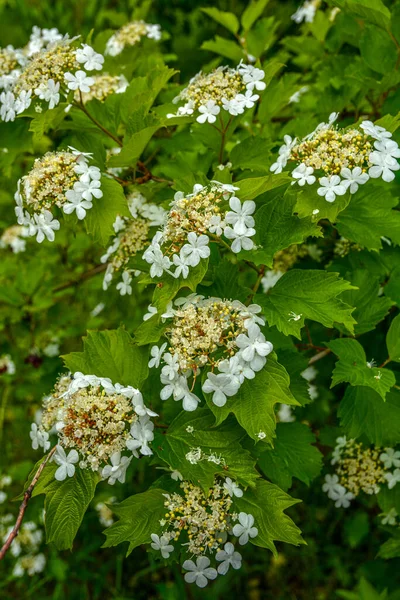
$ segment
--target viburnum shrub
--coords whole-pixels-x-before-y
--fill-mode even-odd
[[[295,546],[314,541],[302,509],[287,510],[302,500],[312,510],[315,495],[337,525],[356,509],[365,528],[377,530],[381,558],[400,557],[400,379],[400,214],[399,210],[400,4],[394,2],[347,0],[307,1],[302,4],[250,0],[235,13],[212,7],[200,12],[204,25],[219,34],[195,50],[193,61],[179,53],[164,17],[162,27],[146,2],[130,16],[112,20],[109,11],[82,31],[35,27],[22,43],[0,48],[0,211],[0,383],[2,387],[0,426],[8,457],[0,469],[0,509],[18,476],[12,462],[38,460],[27,477],[19,512],[11,503],[0,517],[1,552],[13,577],[42,573],[48,561],[42,535],[59,550],[70,549],[81,525],[88,528],[79,545],[89,544],[91,520],[84,515],[92,505],[105,531],[105,549],[123,544],[129,553],[139,545],[169,570],[177,563],[185,583],[203,588],[237,570],[245,577],[254,556]],[[34,522],[23,518],[31,496],[45,495],[43,516]],[[18,433],[13,432],[12,410],[18,411]]]

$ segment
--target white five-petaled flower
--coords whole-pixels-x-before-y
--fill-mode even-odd
[[[171,262],[168,256],[164,256],[158,244],[154,245],[150,245],[144,253],[143,256],[144,260],[150,264],[151,264],[150,275],[153,279],[155,277],[160,277],[163,275],[164,271],[168,271],[171,265]]]
[[[67,72],[64,76],[65,81],[67,84],[68,89],[75,91],[78,90],[82,92],[86,93],[90,91],[90,87],[93,85],[95,80],[91,77],[88,77],[85,71],[81,70],[77,70],[74,74]]]
[[[311,166],[307,166],[303,163],[299,164],[292,172],[292,176],[296,179],[299,186],[303,187],[306,183],[310,185],[316,181],[316,177],[313,174],[314,170]]]
[[[50,447],[50,442],[48,441],[49,435],[46,431],[40,431],[36,423],[32,423],[31,427],[30,436],[32,443],[32,447],[35,451],[40,447],[42,447],[45,453]]]
[[[254,242],[250,238],[255,235],[256,231],[254,228],[248,228],[244,234],[239,234],[232,228],[229,226],[224,228],[224,233],[225,237],[232,240],[231,249],[233,253],[239,253],[242,249],[247,251],[251,250],[254,246]]]
[[[83,160],[81,156],[77,161],[77,162],[74,168],[74,172],[80,175],[80,181],[86,183],[92,180],[101,180],[101,172],[99,168],[95,166],[91,165],[84,159]]]
[[[152,541],[151,546],[154,550],[160,551],[163,558],[168,559],[172,551],[173,553],[174,547],[169,543],[169,539],[163,535],[160,537],[156,534],[152,533],[151,536]]]
[[[266,360],[265,357],[273,351],[273,347],[272,343],[266,340],[259,327],[256,323],[251,323],[248,328],[247,334],[239,334],[235,341],[241,352],[240,353],[243,359],[250,364],[250,367],[257,372],[261,370],[265,364]]]
[[[59,444],[54,455],[54,460],[59,466],[55,473],[55,480],[62,481],[66,479],[66,477],[72,477],[75,472],[75,465],[79,460],[79,456],[76,450],[72,449],[67,456],[64,449]]]
[[[369,179],[369,175],[363,172],[361,168],[357,166],[352,170],[348,168],[341,168],[341,175],[343,178],[342,183],[345,187],[349,189],[350,193],[353,194],[357,192],[359,185],[365,184]]]
[[[243,496],[243,491],[236,482],[232,481],[232,479],[228,477],[227,477],[224,483],[224,487],[227,491],[231,497],[234,496],[239,497],[239,498]]]
[[[101,189],[101,182],[98,180],[92,180],[84,181],[81,179],[74,183],[74,191],[81,194],[82,198],[88,201],[92,201],[93,196],[98,199],[102,197],[103,193]]]
[[[159,367],[162,356],[167,346],[167,343],[164,343],[160,348],[156,345],[152,346],[150,353],[150,354],[152,358],[150,359],[148,364],[149,368],[153,368],[153,367],[157,368]]]
[[[385,452],[384,452],[379,456],[380,460],[384,463],[385,468],[389,469],[393,467],[400,467],[400,451],[396,451],[392,448],[384,448]]]
[[[235,98],[234,100],[236,104],[237,105],[242,108],[243,107],[248,109],[253,108],[255,104],[259,98],[259,94],[253,94],[253,90],[252,89],[248,89],[245,93],[246,94],[238,94]],[[240,112],[243,112],[243,108],[242,111]]]
[[[207,235],[201,235],[197,236],[195,232],[190,232],[187,237],[188,243],[183,246],[181,250],[181,260],[186,259],[186,265],[187,264],[193,267],[197,266],[202,258],[206,258],[210,256],[209,239]]]
[[[13,93],[9,91],[0,93],[0,101],[1,105],[0,110],[0,116],[2,120],[6,122],[10,121],[14,121],[16,115],[15,102],[15,97]]]
[[[340,196],[346,194],[346,187],[343,183],[338,175],[332,175],[328,177],[323,177],[319,179],[320,186],[317,190],[318,195],[324,196],[326,201],[332,202],[336,199],[336,195]]]
[[[53,214],[47,209],[42,212],[38,214],[34,214],[34,223],[30,223],[30,228],[29,232],[31,236],[36,234],[36,241],[41,244],[45,238],[52,242],[55,238],[54,231],[60,229],[60,224],[57,219],[53,219]]]
[[[92,47],[84,43],[82,48],[77,49],[76,54],[75,52],[76,59],[79,63],[83,63],[83,68],[89,71],[92,70],[101,70],[103,66],[104,61],[104,57],[100,54],[96,52]]]
[[[213,580],[217,577],[217,573],[216,569],[209,567],[210,561],[206,556],[201,556],[196,559],[196,564],[191,560],[186,560],[182,565],[184,569],[188,571],[185,575],[184,578],[187,583],[193,583],[195,582],[198,587],[203,588],[207,586],[209,580]]]
[[[121,483],[125,483],[126,472],[133,457],[121,456],[121,452],[116,452],[110,457],[111,465],[107,465],[103,467],[101,475],[103,479],[108,479],[108,483],[113,486],[117,480]]]
[[[53,79],[49,79],[46,83],[42,83],[35,90],[35,94],[42,100],[44,100],[49,103],[49,109],[53,109],[59,102],[60,98],[60,92],[59,94],[60,86],[59,82],[55,83]]]
[[[221,563],[218,567],[218,574],[224,575],[228,572],[230,565],[234,569],[238,569],[241,567],[242,559],[240,552],[235,551],[234,546],[231,542],[227,542],[224,546],[224,550],[220,550],[217,552],[215,557],[217,561]]]
[[[392,137],[392,134],[384,128],[380,126],[375,124],[368,120],[361,122],[360,126],[363,130],[366,135],[369,135],[374,138],[381,141]]]
[[[253,217],[251,215],[254,213],[256,206],[254,201],[246,201],[242,204],[240,200],[234,196],[229,201],[230,208],[233,210],[227,212],[225,218],[226,223],[233,226],[235,232],[240,235],[245,235],[249,228],[254,227],[255,222]]]
[[[146,321],[153,317],[158,312],[157,307],[155,307],[150,304],[147,308],[148,312],[143,316],[143,321]]]
[[[338,508],[342,507],[347,509],[350,505],[350,501],[355,498],[352,492],[347,491],[345,487],[339,484],[338,484],[337,488],[333,491],[332,491],[330,496],[335,502],[335,507]]]
[[[243,81],[246,85],[247,90],[251,91],[255,89],[261,91],[266,88],[266,84],[263,80],[265,76],[265,72],[262,70],[251,65],[240,65],[239,70],[243,77]]]
[[[206,104],[199,107],[198,109],[201,114],[196,118],[197,122],[201,123],[205,123],[206,121],[213,124],[216,120],[216,115],[220,114],[220,107],[216,104],[214,100],[208,100]]]
[[[131,426],[130,433],[132,437],[127,440],[126,445],[128,449],[132,451],[134,455],[137,455],[137,449],[143,455],[148,456],[152,455],[152,451],[148,445],[154,438],[154,423],[150,421],[150,417],[146,415],[142,417]]]
[[[180,255],[174,253],[173,258],[173,262],[176,267],[174,274],[175,279],[181,276],[185,279],[189,276],[189,257],[184,254],[181,249]]]
[[[389,489],[393,489],[400,480],[400,468],[396,468],[393,472],[394,473],[386,473],[384,476],[388,483],[388,487]]]
[[[254,519],[253,515],[241,512],[239,514],[239,522],[233,528],[233,534],[239,538],[239,544],[242,545],[248,544],[249,538],[255,538],[258,534],[258,529],[254,525]]]
[[[93,204],[91,201],[83,199],[80,193],[74,190],[69,190],[65,192],[65,196],[68,201],[62,206],[64,214],[72,214],[75,210],[76,215],[79,220],[83,220],[86,216],[86,211],[92,208]]]
[[[22,90],[17,98],[16,97],[15,104],[15,110],[17,114],[20,114],[30,106],[32,99],[31,100],[32,90],[26,91],[27,90]]]
[[[119,290],[121,296],[127,295],[131,295],[132,293],[132,286],[130,285],[132,281],[132,277],[129,271],[124,271],[122,275],[122,281],[117,284],[116,289]]]
[[[292,139],[290,135],[284,135],[284,144],[280,148],[278,152],[278,157],[275,163],[271,164],[270,171],[276,174],[281,173],[283,169],[286,165],[291,153],[291,151],[297,142],[297,138]]]
[[[390,510],[385,513],[383,513],[379,516],[382,516],[381,523],[384,525],[389,525],[393,526],[396,525],[397,521],[397,517],[399,516],[396,509],[393,506]]]
[[[322,490],[327,493],[329,498],[336,500],[337,498],[337,494],[340,489],[339,479],[338,475],[334,474],[333,475],[327,474],[325,477],[325,482],[322,487]]]
[[[235,395],[238,391],[240,384],[238,380],[222,373],[218,374],[209,372],[207,375],[207,380],[203,383],[202,390],[206,393],[213,393],[212,400],[215,405],[220,407],[225,405],[228,397]]]

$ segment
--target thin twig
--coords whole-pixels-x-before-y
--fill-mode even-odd
[[[52,289],[53,293],[66,289],[73,286],[78,285],[83,282],[106,270],[108,264],[101,264],[86,272],[76,279],[62,284]]]
[[[17,518],[15,524],[0,551],[0,561],[4,558],[13,541],[18,535],[25,513],[29,501],[32,495],[34,488],[37,483],[42,472],[56,450],[57,446],[55,446],[49,453],[40,465],[33,478],[31,483],[24,494],[23,500],[20,506]]]
[[[80,94],[81,102],[74,102],[74,106],[78,107],[103,133],[109,137],[121,147],[124,146],[120,139],[113,134],[98,122],[89,112],[83,104],[81,91]]]
[[[311,365],[318,361],[326,356],[331,353],[331,350],[328,348],[322,351],[310,358],[308,364]]]

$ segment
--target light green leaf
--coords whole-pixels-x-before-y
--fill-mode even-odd
[[[307,186],[298,191],[295,209],[299,216],[301,218],[312,215],[314,211],[318,211],[317,215],[318,219],[328,219],[331,223],[335,223],[339,213],[345,209],[351,200],[351,196],[349,192],[342,196],[337,196],[334,202],[330,203],[317,194],[317,185]]]
[[[271,143],[264,139],[258,136],[245,138],[241,143],[234,145],[230,153],[230,159],[233,165],[243,170],[246,169],[266,171],[269,171],[271,159]]]
[[[241,200],[252,200],[264,193],[284,185],[288,185],[290,183],[291,179],[287,173],[282,173],[277,175],[271,174],[261,177],[245,179],[235,182],[240,191],[236,192]]]
[[[113,511],[120,519],[110,527],[105,530],[106,540],[103,547],[112,547],[124,542],[129,542],[129,547],[127,553],[128,556],[133,549],[142,544],[151,543],[151,533],[160,534],[161,528],[159,521],[164,517],[165,513],[164,500],[164,490],[153,488],[143,493],[129,497],[119,504],[113,505]]]
[[[262,371],[258,372],[253,380],[245,380],[235,397],[228,398],[226,405],[222,407],[218,407],[213,404],[210,398],[207,398],[208,404],[216,418],[217,424],[221,423],[228,417],[229,413],[233,413],[241,426],[245,429],[248,435],[257,442],[261,439],[257,436],[260,432],[265,433],[264,442],[271,443],[275,435],[276,421],[274,407],[276,403],[283,403],[293,405],[299,405],[289,388],[290,381],[287,373],[283,366],[278,363],[274,355],[269,355],[265,366]]]
[[[344,237],[359,244],[369,250],[380,250],[382,246],[381,235],[390,238],[395,244],[400,244],[400,212],[392,209],[398,204],[398,199],[392,196],[386,189],[376,186],[372,187],[369,182],[367,189],[358,190],[357,194],[353,196],[350,205],[338,216],[337,223],[337,227],[340,234]]]
[[[400,314],[398,314],[393,320],[390,325],[386,338],[386,344],[388,349],[389,357],[392,361],[400,362]]]
[[[389,28],[390,18],[390,13],[388,9],[382,1],[383,0],[333,0],[333,4],[339,7],[346,13],[359,17],[384,29]]]
[[[279,541],[297,545],[305,543],[301,536],[300,530],[284,512],[288,508],[300,502],[301,501],[293,498],[283,491],[277,486],[263,480],[258,480],[255,490],[247,490],[246,494],[241,498],[235,499],[235,503],[241,511],[252,514],[255,521],[254,525],[258,528],[258,534],[255,538],[251,539],[251,543],[257,546],[267,548],[277,557],[277,553],[274,542]]]
[[[351,314],[354,309],[337,297],[344,291],[354,289],[349,282],[339,278],[337,273],[330,273],[322,271],[292,269],[284,274],[267,295],[256,294],[255,302],[261,305],[269,326],[276,325],[279,331],[287,335],[291,334],[301,339],[300,332],[306,318],[320,323],[326,327],[334,327],[335,322],[345,325],[348,330],[352,332],[355,322]],[[292,312],[299,318],[293,317]]]
[[[201,8],[202,12],[203,12],[234,34],[236,34],[239,28],[239,22],[237,18],[233,13],[220,11],[218,8],[211,7],[213,8]]]
[[[303,482],[307,485],[320,473],[322,466],[322,455],[318,449],[314,446],[316,440],[314,435],[311,431],[308,426],[301,423],[291,422],[293,423],[278,423],[276,430],[276,439],[274,443],[274,448],[267,450],[260,455],[258,463],[261,469],[266,476],[286,491],[292,486],[292,478],[295,477]]]
[[[241,17],[241,22],[244,30],[247,31],[251,28],[256,20],[260,17],[264,10],[269,0],[251,0],[248,4]]]
[[[215,475],[230,476],[246,487],[254,485],[259,476],[255,468],[255,461],[247,450],[243,449],[240,442],[245,436],[244,432],[232,419],[217,428],[213,428],[215,419],[208,409],[198,409],[193,413],[183,411],[170,425],[165,435],[161,434],[156,435],[153,446],[158,457],[167,463],[173,470],[177,470],[187,479],[207,490],[213,485]],[[220,464],[204,459],[195,464],[191,464],[184,456],[195,448],[201,448],[202,452],[208,456],[212,455],[223,460]],[[193,433],[187,433],[187,426],[193,427]]]
[[[359,42],[361,55],[368,67],[379,73],[384,75],[394,69],[396,65],[397,55],[396,46],[387,32],[377,26],[369,25],[364,29]]]
[[[393,533],[396,537],[389,538],[387,541],[382,544],[377,555],[379,557],[386,559],[396,558],[400,557],[400,536],[397,530]]]
[[[62,357],[67,368],[74,372],[79,371],[85,374],[92,374],[102,377],[109,377],[114,384],[130,385],[140,388],[148,374],[148,349],[137,346],[132,338],[126,330],[121,328],[116,330],[106,330],[101,332],[93,331],[87,331],[87,337],[83,338],[84,348],[83,352],[74,352]]]
[[[106,245],[111,235],[115,235],[113,225],[117,215],[124,216],[130,216],[125,195],[121,186],[114,180],[107,177],[102,177],[101,182],[101,187],[103,194],[101,198],[93,200],[93,207],[87,211],[86,217],[84,221],[88,233],[92,235],[95,241],[99,242],[102,246]]]
[[[223,38],[217,35],[213,40],[209,40],[202,43],[201,48],[203,50],[207,50],[215,53],[232,60],[238,64],[241,60],[246,58],[244,52],[240,46],[236,42]]]
[[[357,340],[350,338],[343,338],[334,340],[326,345],[337,355],[339,359],[336,364],[333,372],[331,388],[340,383],[347,382],[354,386],[366,386],[370,387],[374,390],[385,400],[386,394],[396,382],[394,373],[388,369],[379,368],[375,367],[371,368],[367,366],[367,359],[363,348]]]
[[[143,151],[156,131],[164,124],[160,121],[159,123],[145,128],[133,134],[125,141],[120,153],[110,158],[109,163],[111,167],[135,167],[135,166]]]
[[[356,439],[365,434],[370,442],[378,446],[391,446],[400,442],[400,394],[397,392],[391,392],[387,394],[385,403],[382,399],[379,394],[369,387],[360,386],[354,387],[349,386],[346,390],[345,394],[340,404],[338,412],[342,427],[348,437]]]

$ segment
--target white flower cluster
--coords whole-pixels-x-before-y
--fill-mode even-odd
[[[50,448],[49,433],[56,433],[58,440],[57,448],[53,458],[58,466],[54,476],[59,482],[74,475],[76,463],[80,468],[96,471],[112,485],[117,481],[124,483],[127,469],[133,457],[139,458],[140,454],[146,456],[153,455],[149,445],[154,438],[154,425],[150,418],[158,415],[144,405],[141,391],[131,386],[124,386],[118,383],[113,384],[110,379],[76,372],[73,376],[65,376],[60,379],[52,395],[44,399],[40,425],[32,423],[30,435],[33,449],[43,448],[45,452]],[[132,454],[126,456],[121,453],[127,450]]]
[[[255,246],[252,238],[256,232],[254,228],[255,222],[253,216],[256,206],[253,201],[246,201],[242,203],[234,194],[239,188],[213,180],[207,187],[196,183],[193,189],[193,193],[186,195],[182,192],[176,192],[163,229],[157,232],[150,245],[143,254],[143,259],[151,265],[150,273],[151,277],[161,277],[165,271],[174,277],[187,279],[190,269],[198,265],[202,259],[209,257],[210,253],[209,243],[210,239],[217,239],[223,235],[231,244],[231,250],[235,253],[245,250],[250,250]]]
[[[84,104],[94,99],[103,102],[112,94],[120,94],[125,92],[129,84],[128,81],[124,75],[111,75],[107,73],[101,73],[101,74],[93,76],[93,83],[87,93],[82,93],[78,88],[75,93],[75,99],[79,102],[80,98]]]
[[[32,576],[43,571],[46,564],[46,559],[44,554],[39,552],[43,539],[43,530],[33,521],[24,521],[21,526],[18,533],[18,537],[14,539],[10,547],[10,554],[17,559],[12,571],[13,577],[21,577],[25,574]],[[13,522],[16,520],[13,514],[9,513],[0,517],[0,540],[4,543],[8,538],[13,528]]]
[[[4,230],[0,238],[0,249],[10,248],[14,254],[25,252],[26,248],[26,242],[25,238],[29,236],[29,229],[26,227],[18,225],[13,225]]]
[[[86,216],[86,211],[93,207],[93,198],[100,199],[103,195],[101,188],[101,173],[99,168],[89,164],[91,153],[83,153],[70,146],[68,151],[49,152],[42,157],[35,160],[34,165],[30,172],[18,181],[18,189],[14,196],[16,203],[15,212],[19,225],[26,227],[29,236],[36,236],[36,241],[40,243],[47,238],[50,242],[55,240],[55,231],[60,229],[60,223],[53,215],[50,209],[57,205],[66,215],[75,212],[78,219],[83,220]]]
[[[189,297],[176,299],[175,308],[171,305],[164,318],[172,318],[171,326],[165,331],[169,347],[166,352],[167,342],[160,347],[152,346],[151,353],[150,368],[163,364],[160,377],[164,387],[161,391],[161,399],[166,400],[172,396],[175,401],[183,400],[183,410],[194,411],[201,399],[192,391],[202,368],[207,367],[211,369],[202,385],[203,393],[212,394],[212,402],[219,407],[226,405],[227,397],[233,397],[239,390],[245,379],[252,379],[266,364],[266,357],[273,351],[273,344],[266,340],[258,325],[264,325],[264,321],[259,315],[261,307],[255,304],[247,306],[236,300],[231,302],[217,298],[205,298],[192,293]]]
[[[114,272],[121,272],[122,280],[116,286],[121,295],[132,295],[132,275],[136,276],[140,274],[141,270],[133,270],[129,268],[129,260],[148,245],[150,228],[162,225],[166,218],[166,212],[161,206],[147,202],[146,198],[138,192],[132,192],[127,198],[129,208],[132,218],[117,216],[113,226],[116,235],[106,252],[101,258],[102,263],[108,263],[103,282],[103,289],[107,290],[113,278]]]
[[[254,525],[254,516],[244,512],[237,513],[231,512],[233,495],[241,498],[243,491],[228,477],[224,484],[216,482],[207,495],[198,487],[186,481],[180,483],[183,493],[164,494],[167,511],[164,518],[160,522],[162,529],[161,535],[151,533],[151,547],[161,553],[162,558],[167,559],[175,549],[173,542],[178,542],[192,558],[185,560],[182,566],[187,571],[184,578],[187,583],[194,583],[202,589],[208,584],[208,580],[215,580],[218,575],[225,575],[231,566],[235,570],[241,568],[242,555],[235,550],[234,544],[228,540],[228,536],[235,536],[238,540],[239,545],[243,546],[258,535],[258,529]],[[211,562],[206,553],[216,560],[216,568],[210,566]]]
[[[1,477],[0,475],[0,504],[2,504],[7,500],[8,496],[8,494],[3,489],[11,485],[12,481],[12,480],[11,476],[6,475],[2,475]]]
[[[353,440],[347,440],[345,436],[337,438],[332,457],[331,464],[335,466],[336,474],[325,476],[325,482],[322,488],[335,503],[335,506],[347,508],[352,500],[362,491],[370,495],[379,493],[383,483],[387,483],[390,490],[400,481],[400,452],[392,448],[385,448],[383,453],[379,448],[371,448],[365,447]]]
[[[11,358],[10,355],[3,355],[1,356],[0,357],[0,376],[4,374],[13,375],[16,371],[15,364]]]
[[[167,114],[168,118],[198,114],[196,120],[200,123],[215,123],[221,109],[233,116],[241,114],[247,109],[253,108],[260,96],[254,92],[263,90],[267,87],[263,80],[265,76],[264,71],[251,65],[240,63],[236,68],[220,67],[206,74],[200,72],[190,80],[189,85],[174,99],[174,103],[184,102],[184,105],[179,107],[176,114]]]
[[[160,41],[162,35],[160,25],[156,24],[148,24],[143,21],[134,21],[126,24],[112,35],[107,42],[106,46],[105,55],[116,56],[123,51],[125,47],[131,47],[137,44],[144,37],[157,41]]]
[[[307,23],[313,23],[316,12],[320,4],[320,0],[306,0],[303,4],[299,6],[295,13],[290,18],[298,24],[302,23],[303,21]]]
[[[61,35],[57,30],[35,30],[27,47],[27,53],[21,52],[25,59],[19,62],[19,67],[1,77],[1,84],[4,91],[0,95],[0,118],[4,121],[13,121],[20,114],[27,110],[35,99],[43,101],[36,106],[37,110],[42,111],[43,103],[47,103],[47,108],[52,109],[60,103],[61,94],[66,98],[74,92],[88,93],[95,80],[86,73],[95,70],[102,70],[104,57],[87,44],[77,45],[76,38]],[[0,66],[2,56],[0,50]]]
[[[391,139],[392,134],[384,128],[369,121],[364,121],[359,125],[360,129],[353,127],[343,130],[336,129],[334,125],[339,113],[331,113],[328,123],[320,123],[315,130],[299,142],[287,135],[284,136],[284,144],[279,150],[279,154],[275,163],[269,169],[276,174],[280,173],[290,160],[298,164],[292,172],[293,181],[291,185],[297,184],[302,187],[307,184],[312,185],[318,180],[317,194],[329,202],[334,202],[337,196],[342,196],[348,191],[352,194],[356,193],[360,185],[364,185],[370,178],[374,179],[381,178],[386,182],[391,182],[395,176],[395,171],[399,170],[400,149],[397,143]]]
[[[102,526],[106,527],[110,527],[114,523],[113,512],[109,505],[117,502],[117,498],[114,496],[108,498],[103,502],[99,502],[95,504],[95,509],[98,515],[99,521]]]

